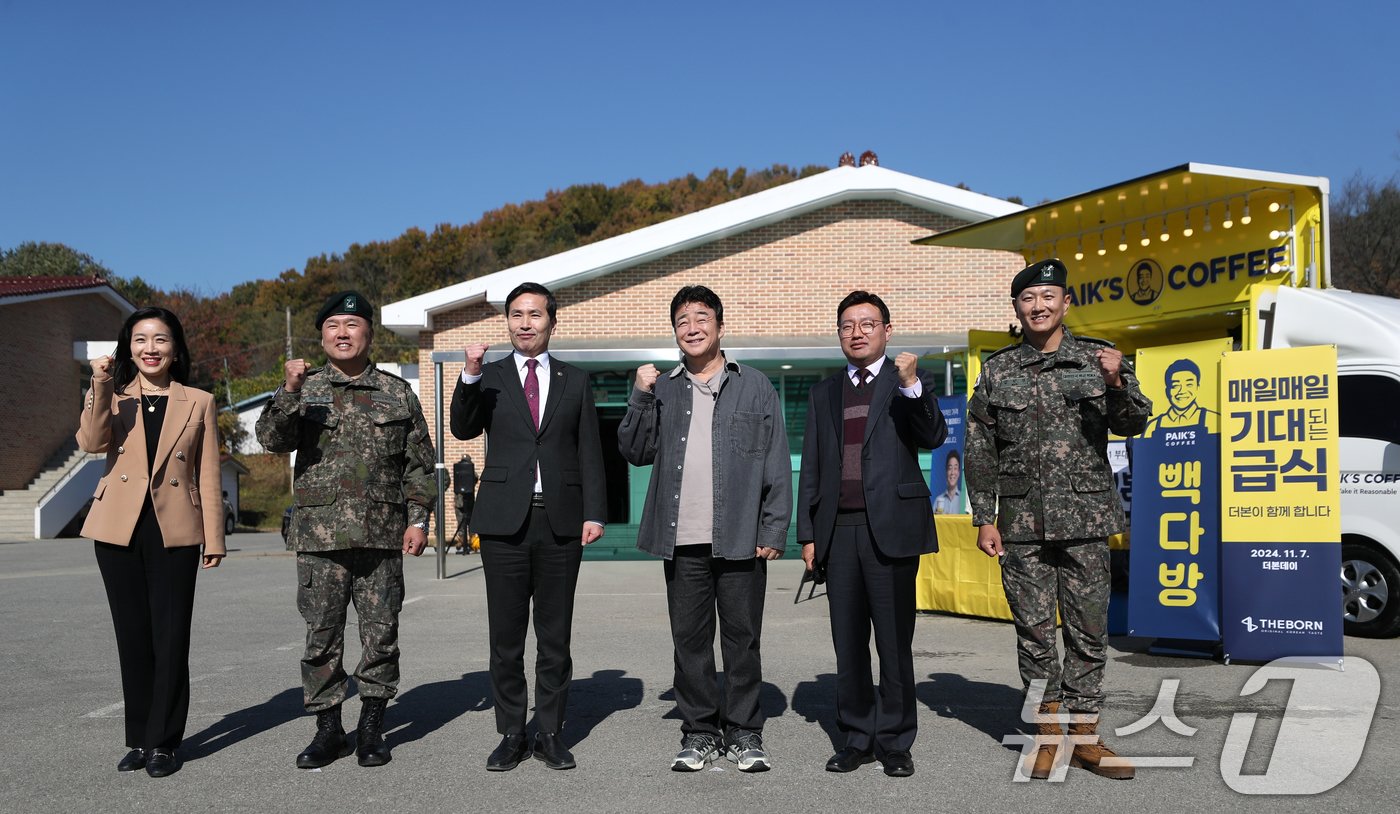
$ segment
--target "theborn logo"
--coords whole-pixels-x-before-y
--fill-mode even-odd
[[[1241,619],[1240,623],[1251,633],[1262,630],[1266,632],[1321,632],[1325,626],[1319,620],[1271,618],[1261,617],[1256,619],[1250,615]]]
[[[1258,712],[1236,712],[1231,716],[1219,763],[1220,776],[1230,788],[1243,794],[1310,795],[1328,791],[1344,781],[1356,769],[1365,747],[1380,694],[1380,678],[1373,664],[1363,659],[1348,656],[1344,664],[1320,663],[1311,658],[1280,658],[1261,667],[1243,684],[1238,697],[1252,696],[1274,680],[1291,688],[1271,748],[1253,739]],[[1098,735],[1063,734],[1063,727],[1083,717],[1064,712],[1040,714],[1046,683],[1043,678],[1029,684],[1021,719],[1042,733],[1004,735],[1001,742],[1021,746],[1012,781],[1027,782],[1040,746],[1055,746],[1055,758],[1048,782],[1063,782],[1076,747],[1096,744]],[[1199,730],[1179,718],[1175,709],[1180,679],[1162,679],[1154,705],[1139,720],[1113,730],[1123,740],[1158,724],[1179,736],[1192,738]],[[1195,764],[1195,755],[1103,757],[1100,766],[1134,766],[1139,769],[1189,769]],[[1251,750],[1267,749],[1267,770],[1261,774],[1243,772],[1245,756]],[[1251,626],[1256,621],[1247,616],[1241,622]],[[1061,734],[1048,734],[1046,730],[1059,730]]]

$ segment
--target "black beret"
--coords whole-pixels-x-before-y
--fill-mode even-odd
[[[1064,264],[1058,259],[1049,259],[1031,264],[1015,275],[1011,284],[1011,295],[1014,299],[1025,289],[1032,286],[1047,285],[1055,285],[1063,288],[1067,287],[1067,270]]]
[[[315,326],[318,331],[326,319],[333,315],[346,314],[362,316],[372,325],[373,321],[374,311],[372,304],[357,291],[347,290],[331,296],[316,314]]]

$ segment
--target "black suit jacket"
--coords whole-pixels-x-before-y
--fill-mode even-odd
[[[466,386],[459,377],[450,407],[450,432],[462,441],[487,433],[487,452],[472,521],[472,531],[486,537],[505,537],[520,531],[528,516],[537,463],[552,532],[557,536],[578,538],[585,520],[606,521],[606,487],[598,422],[588,373],[549,357],[549,390],[536,433],[512,355],[484,365],[481,380]]]
[[[920,399],[903,398],[898,391],[898,377],[893,361],[887,358],[870,386],[874,387],[862,453],[862,479],[870,530],[875,546],[888,557],[907,557],[937,551],[929,487],[918,464],[918,448],[933,449],[941,445],[948,431],[937,402],[933,380],[925,370],[917,371],[923,390]],[[842,394],[847,378],[844,370],[820,382],[810,391],[798,491],[797,530],[799,542],[814,542],[817,562],[825,562],[831,541],[838,507],[842,461]]]

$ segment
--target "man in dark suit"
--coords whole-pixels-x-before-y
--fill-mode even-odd
[[[846,740],[825,766],[831,772],[849,772],[879,757],[888,776],[910,776],[915,771],[910,749],[916,734],[916,706],[912,651],[915,617],[915,579],[920,555],[937,551],[929,488],[918,464],[918,449],[938,448],[947,434],[930,374],[917,368],[917,356],[902,352],[892,363],[883,355],[892,332],[889,309],[877,295],[855,290],[838,307],[838,335],[848,363],[846,370],[820,382],[810,391],[798,493],[797,530],[807,568],[826,570],[832,634],[837,660],[837,723]],[[872,626],[880,662],[879,688],[872,686],[869,641]]]
[[[602,536],[606,514],[605,479],[597,418],[588,373],[549,357],[548,344],[556,325],[557,302],[547,287],[525,282],[511,292],[506,303],[507,326],[514,353],[484,366],[485,343],[467,346],[465,367],[451,402],[451,432],[463,441],[487,432],[488,449],[471,526],[480,539],[488,606],[491,674],[498,730],[504,738],[488,759],[487,770],[507,772],[532,753],[554,770],[573,768],[576,762],[560,740],[572,670],[570,647],[574,595],[583,547]],[[532,599],[537,642],[535,714],[537,733],[532,744],[526,733],[527,685],[524,673],[524,649]]]

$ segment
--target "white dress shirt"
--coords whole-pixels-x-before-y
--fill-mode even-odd
[[[550,358],[547,351],[534,358],[537,360],[536,374],[539,390],[539,414],[542,421],[550,384],[549,367]],[[514,350],[512,355],[517,374],[523,390],[528,371],[527,362],[529,358]],[[469,385],[481,380],[481,374],[470,375],[464,370],[461,376],[461,381],[465,384]],[[539,467],[537,463],[534,490],[537,494],[542,492],[542,485]]]
[[[910,398],[919,398],[922,394],[922,381],[916,378],[915,384],[910,387],[899,386],[898,390],[902,396]],[[866,368],[870,374],[870,381],[874,380],[878,375],[885,361],[885,357],[881,356]],[[853,385],[860,386],[860,381],[858,375],[859,368],[848,362],[846,373]]]

